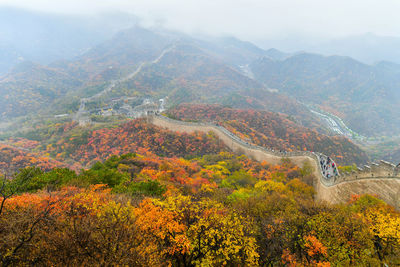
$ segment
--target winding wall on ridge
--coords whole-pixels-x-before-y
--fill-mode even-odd
[[[148,118],[150,122],[158,126],[174,131],[191,133],[197,131],[208,133],[212,131],[234,152],[241,153],[258,161],[265,161],[272,164],[279,164],[283,157],[288,158],[295,164],[301,167],[308,161],[314,169],[314,175],[317,179],[314,183],[317,200],[323,200],[332,203],[338,203],[347,201],[353,194],[369,194],[376,195],[388,203],[398,208],[400,204],[400,167],[397,167],[387,162],[382,161],[378,164],[373,164],[357,171],[350,173],[345,173],[335,178],[327,179],[322,175],[322,171],[319,162],[319,153],[306,151],[292,152],[281,152],[269,150],[263,147],[253,145],[246,142],[234,135],[224,128],[216,125],[205,123],[194,123],[178,121],[162,116],[154,116]]]

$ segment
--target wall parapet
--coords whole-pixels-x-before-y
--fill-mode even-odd
[[[319,152],[303,151],[278,151],[250,143],[240,138],[225,128],[215,123],[195,122],[189,122],[176,120],[162,115],[157,115],[156,117],[162,120],[178,125],[193,127],[208,127],[225,135],[231,140],[245,149],[258,151],[276,157],[284,158],[307,157],[315,161],[318,169],[319,177],[320,182],[326,186],[330,187],[341,183],[359,180],[385,178],[400,179],[400,166],[396,166],[389,162],[383,160],[359,167],[355,171],[339,173],[337,170],[337,175],[329,178],[323,175],[323,171],[320,164],[321,158],[326,156]]]
[[[315,161],[318,169],[319,176],[319,180],[326,186],[331,186],[335,184],[339,181],[338,177],[340,177],[339,171],[336,169],[336,176],[332,177],[327,177],[323,175],[323,171],[320,164],[321,160],[321,157],[327,157],[321,153],[317,152],[305,151],[278,151],[250,143],[240,138],[225,128],[221,126],[214,123],[194,122],[188,122],[176,120],[162,115],[157,115],[156,117],[162,120],[178,125],[193,127],[207,127],[219,132],[223,134],[228,137],[231,141],[236,143],[244,148],[244,149],[260,151],[261,152],[275,157],[284,158],[306,157],[311,159]]]
[[[331,203],[341,203],[349,201],[352,195],[368,194],[377,195],[386,202],[396,207],[400,207],[400,171],[400,167],[385,161],[381,161],[377,163],[369,163],[362,168],[358,168],[349,172],[343,172],[331,178],[326,178],[323,173],[320,163],[324,156],[323,154],[317,152],[303,151],[295,151],[291,152],[277,151],[249,143],[241,139],[223,127],[210,123],[205,123],[185,122],[171,119],[163,116],[158,115],[147,117],[148,120],[156,125],[175,131],[192,132],[198,131],[207,133],[213,131],[232,151],[242,153],[258,161],[266,161],[275,164],[279,163],[282,158],[290,158],[297,166],[303,166],[308,161],[314,168],[313,172],[316,178],[314,185],[316,192],[315,199],[320,200],[327,201]]]
[[[364,165],[363,168],[358,167],[357,170],[350,172],[343,172],[340,178],[340,181],[345,181],[356,180],[376,178],[389,178],[400,179],[400,167],[386,161],[381,160],[378,162],[371,163],[368,165]]]

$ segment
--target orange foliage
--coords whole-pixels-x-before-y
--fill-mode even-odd
[[[337,159],[338,163],[360,163],[367,159],[366,154],[356,146],[345,138],[335,136],[333,137],[327,136],[299,125],[290,120],[286,115],[279,114],[266,111],[233,109],[216,105],[193,104],[187,105],[183,104],[169,111],[170,116],[184,120],[191,120],[216,122],[244,140],[248,140],[255,144],[276,150],[293,151],[300,151],[304,150],[320,152]]]
[[[206,154],[216,153],[224,149],[224,145],[215,137],[198,132],[192,134],[178,133],[166,130],[147,123],[143,120],[132,120],[118,127],[110,128],[106,128],[90,131],[86,136],[71,136],[67,134],[56,143],[46,147],[45,152],[55,156],[59,160],[72,159],[80,163],[85,166],[89,166],[97,161],[104,160],[113,155],[119,155],[131,153],[137,153],[144,154],[151,152],[159,155],[171,157],[175,156],[182,157],[188,157],[198,156]]]
[[[39,154],[27,152],[17,148],[8,145],[0,144],[0,172],[12,173],[17,171],[22,168],[25,168],[31,166],[35,166],[40,168],[46,171],[58,167],[66,167],[67,165],[53,159],[39,155]]]

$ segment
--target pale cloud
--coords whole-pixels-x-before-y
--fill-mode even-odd
[[[318,36],[335,37],[372,32],[383,35],[400,35],[400,17],[398,13],[400,6],[400,0],[262,0],[66,0],[0,0],[0,6],[4,5],[15,6],[47,12],[81,14],[94,14],[100,12],[119,11],[130,12],[140,17],[146,25],[161,23],[170,28],[191,32],[200,32],[210,34],[233,34],[243,38],[249,39],[286,36],[293,33],[297,33]]]

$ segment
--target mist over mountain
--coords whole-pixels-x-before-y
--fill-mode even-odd
[[[398,48],[400,45],[400,37],[392,36],[385,36],[372,33],[364,33],[366,34],[350,35],[346,37],[335,38],[319,37],[313,37],[305,35],[296,35],[280,39],[274,39],[260,40],[256,42],[263,49],[278,48],[284,51],[289,51],[292,53],[301,52],[316,53],[328,56],[337,55],[344,56],[348,56],[367,64],[375,64],[381,61],[389,61],[397,63],[400,63],[400,53]]]
[[[355,36],[350,36],[345,38],[337,39],[327,42],[325,42],[315,47],[314,51],[318,53],[336,55],[348,56],[369,64],[373,64],[382,61],[391,61],[396,63],[400,63],[400,52],[398,48],[400,45],[400,37],[385,36],[381,36],[371,33],[366,33],[366,34]]]
[[[220,104],[236,108],[265,110],[287,114],[300,125],[314,129],[324,134],[338,134],[322,117],[316,115],[309,105],[336,116],[353,132],[367,136],[396,135],[400,132],[399,85],[400,66],[394,62],[382,61],[375,64],[366,64],[350,57],[338,56],[326,56],[314,53],[296,52],[285,52],[277,48],[263,49],[251,42],[227,35],[220,37],[202,34],[189,34],[156,26],[150,27],[140,26],[137,19],[129,15],[88,16],[52,15],[23,10],[2,8],[7,17],[1,17],[8,22],[3,24],[2,47],[2,58],[3,74],[0,79],[0,92],[2,99],[0,110],[1,118],[5,120],[37,114],[48,116],[52,114],[73,114],[78,111],[81,98],[91,98],[94,94],[101,96],[86,103],[93,110],[109,109],[112,100],[127,98],[168,98],[168,107],[184,103],[197,103]],[[25,39],[24,43],[18,40],[20,33]],[[12,17],[19,22],[14,25]]]
[[[351,125],[355,130],[368,135],[374,135],[374,133],[394,133],[398,131],[398,120],[400,113],[398,106],[400,94],[398,89],[400,85],[400,65],[385,62],[375,65],[368,65],[348,57],[334,56],[328,57],[316,54],[301,53],[282,60],[275,60],[265,57],[253,62],[250,66],[256,78],[267,86],[277,89],[302,101],[315,104],[328,111],[332,111]]]
[[[241,107],[265,109],[289,113],[306,125],[318,126],[312,123],[314,118],[308,110],[293,99],[271,92],[260,83],[253,79],[241,68],[261,56],[267,56],[269,52],[258,48],[251,44],[232,38],[219,39],[209,42],[174,32],[145,29],[137,26],[116,34],[113,38],[94,47],[75,59],[58,61],[46,66],[30,63],[21,63],[0,81],[0,91],[5,97],[5,102],[0,110],[4,118],[28,114],[34,110],[42,112],[52,106],[56,112],[74,112],[78,107],[78,97],[89,96],[102,90],[110,81],[122,78],[140,67],[141,71],[131,78],[115,86],[113,91],[104,96],[103,105],[111,98],[126,96],[162,97],[169,96],[170,105],[184,102],[209,103],[219,103]],[[156,64],[150,63],[166,51]],[[68,77],[69,83],[58,83]],[[29,103],[26,109],[19,107],[25,103]],[[50,95],[43,88],[52,88]],[[50,104],[43,108],[44,101]],[[148,63],[140,66],[143,61]]]
[[[204,103],[217,103],[244,108],[254,108],[286,113],[293,116],[303,125],[318,128],[323,132],[320,121],[305,107],[299,102],[316,105],[342,119],[354,130],[364,135],[373,136],[381,134],[393,134],[399,131],[399,109],[397,104],[399,100],[400,66],[394,63],[384,62],[373,65],[368,65],[348,57],[334,56],[326,57],[318,54],[300,53],[286,53],[276,49],[264,50],[251,43],[232,37],[198,37],[160,28],[145,28],[137,26],[119,32],[106,40],[69,59],[56,60],[43,69],[34,64],[19,64],[16,70],[23,68],[26,76],[33,79],[25,79],[14,70],[0,80],[1,91],[7,99],[0,111],[4,117],[27,114],[37,108],[43,110],[40,103],[50,101],[46,108],[51,107],[56,110],[74,112],[78,107],[78,98],[100,92],[111,82],[125,77],[139,69],[138,73],[118,85],[103,97],[100,105],[107,106],[107,98],[127,96],[160,97],[169,97],[170,105],[187,102]],[[24,99],[29,99],[29,108],[22,111],[17,103],[25,103]],[[41,74],[29,75],[40,70]],[[58,30],[64,31],[64,23]],[[71,82],[63,83],[67,78]]]
[[[132,15],[120,13],[88,16],[68,15],[57,15],[7,7],[0,7],[0,74],[3,74],[12,68],[15,64],[24,60],[34,61],[43,64],[47,64],[60,59],[70,59],[80,55],[94,46],[106,40],[122,29],[130,27],[135,24],[136,18]]]

